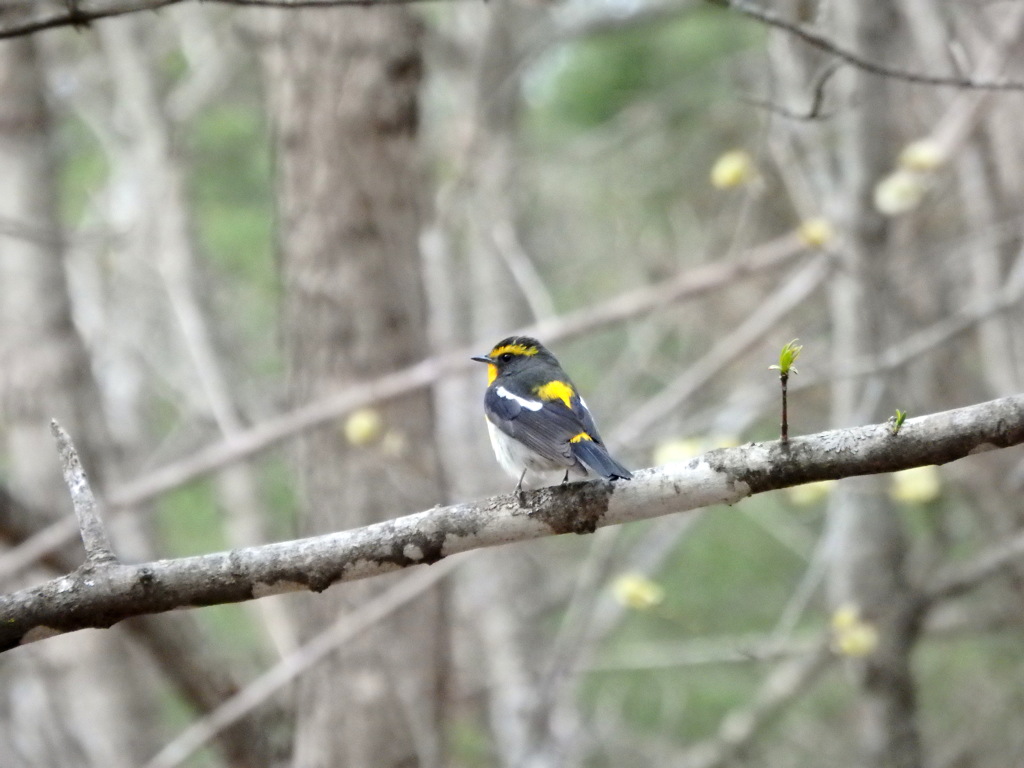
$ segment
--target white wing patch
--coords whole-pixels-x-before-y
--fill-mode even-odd
[[[540,401],[536,401],[521,397],[509,391],[502,386],[498,386],[495,391],[497,395],[505,399],[512,400],[518,403],[522,407],[532,411],[538,411],[542,409],[544,404]]]

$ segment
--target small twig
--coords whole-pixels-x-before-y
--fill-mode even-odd
[[[781,412],[781,425],[780,440],[783,445],[788,444],[788,383],[790,372],[797,375],[798,371],[793,364],[799,356],[803,346],[797,344],[797,339],[794,339],[783,347],[779,354],[779,364],[770,366],[770,370],[778,370],[780,379],[782,407]]]
[[[812,100],[809,109],[802,113],[777,104],[769,100],[743,96],[741,100],[754,106],[761,108],[788,119],[803,121],[812,121],[828,119],[833,115],[822,113],[825,96],[825,87],[830,79],[838,70],[843,63],[839,61],[833,61],[826,66],[816,80],[812,90]]]
[[[788,443],[788,382],[789,374],[785,372],[780,373],[781,395],[781,426],[780,439],[783,444]]]
[[[63,476],[69,490],[78,522],[88,564],[99,565],[117,562],[104,526],[98,512],[98,506],[77,452],[67,432],[53,419],[50,424],[52,433],[57,443]]]
[[[608,444],[617,445],[627,444],[647,433],[688,398],[715,379],[721,370],[751,348],[776,326],[783,317],[806,301],[831,273],[834,264],[827,256],[811,260],[800,270],[788,277],[773,294],[761,302],[760,306],[733,330],[718,340],[712,348],[652,398],[635,408],[607,437]]]

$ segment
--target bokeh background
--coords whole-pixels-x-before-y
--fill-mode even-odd
[[[0,41],[0,581],[7,592],[76,567],[83,555],[60,522],[71,516],[47,423],[55,415],[72,434],[104,499],[118,554],[131,561],[189,555],[337,530],[512,489],[492,458],[480,409],[485,373],[466,359],[520,328],[534,330],[572,372],[614,453],[632,468],[686,460],[706,449],[779,435],[778,350],[795,338],[804,347],[790,384],[790,434],[883,421],[900,408],[913,416],[1020,392],[1024,381],[1022,88],[984,88],[985,83],[1024,83],[1024,9],[1016,2],[767,2],[759,7],[821,36],[819,47],[743,13],[699,1],[451,1],[386,7],[277,10],[193,2]],[[1001,768],[1024,764],[1024,563],[977,568],[1024,538],[1024,454],[1012,448],[937,468],[809,486],[645,523],[475,553],[433,578],[429,568],[329,590],[138,619],[32,645],[0,657],[0,763],[8,767],[433,766],[869,766],[873,768]],[[411,365],[419,380],[395,397],[395,373]],[[355,410],[344,394],[370,382]],[[211,719],[242,699],[238,718]],[[871,74],[837,52],[883,67]]]

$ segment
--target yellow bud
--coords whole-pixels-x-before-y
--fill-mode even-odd
[[[833,615],[831,623],[832,629],[831,647],[834,652],[841,655],[854,658],[861,658],[871,654],[878,645],[879,637],[877,627],[861,618],[859,607],[850,603],[840,606]]]
[[[711,182],[717,189],[727,189],[744,185],[754,181],[757,177],[757,169],[750,155],[745,150],[732,150],[721,155],[714,164],[710,176]]]
[[[923,504],[933,501],[938,498],[941,492],[941,477],[938,469],[934,464],[913,468],[893,473],[890,494],[893,499],[899,502],[913,504]]]
[[[627,573],[618,577],[612,584],[612,591],[614,596],[619,603],[635,610],[645,610],[658,605],[664,600],[664,589],[658,584],[639,573]]]
[[[841,655],[853,658],[862,658],[871,654],[877,647],[879,640],[878,631],[874,625],[866,623],[861,623],[839,634],[833,639],[832,647],[835,652]]]
[[[825,499],[834,488],[836,480],[824,480],[787,488],[786,493],[791,502],[795,505],[800,506],[810,506],[816,504]]]
[[[831,625],[833,630],[837,632],[848,629],[860,622],[860,609],[856,604],[850,603],[844,603],[836,609],[831,618]]]
[[[820,217],[804,220],[798,227],[798,235],[803,243],[808,247],[817,248],[821,248],[830,243],[835,238],[835,232],[831,224],[827,219]]]
[[[925,172],[934,170],[946,162],[945,153],[937,142],[930,138],[926,138],[909,143],[901,152],[898,160],[900,167],[910,171]]]
[[[354,446],[365,446],[377,440],[380,436],[384,428],[383,420],[379,412],[369,407],[352,412],[345,421],[344,432],[347,441]]]
[[[874,204],[878,211],[889,216],[896,216],[913,210],[920,204],[926,191],[924,181],[919,174],[906,170],[898,170],[886,177],[876,185],[874,192]]]

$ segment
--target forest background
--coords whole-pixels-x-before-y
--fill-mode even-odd
[[[0,576],[6,593],[78,566],[82,547],[53,534],[71,510],[48,424],[54,415],[72,435],[106,506],[116,551],[128,562],[195,554],[333,531],[511,490],[491,456],[480,411],[484,372],[449,352],[485,353],[494,341],[533,323],[582,388],[615,455],[636,468],[685,460],[709,448],[778,438],[778,350],[794,337],[805,347],[790,382],[791,434],[884,421],[900,408],[915,416],[1022,392],[1024,377],[1022,206],[1024,191],[1023,9],[1017,2],[733,3],[732,10],[702,2],[452,2],[363,8],[275,9],[186,2],[0,41],[0,433],[3,439]],[[943,466],[788,489],[736,505],[473,553],[434,566],[328,590],[154,616],[32,644],[0,656],[0,761],[6,766],[701,766],[999,767],[1024,764],[1021,564],[1024,468],[1019,447]],[[343,413],[288,422],[350,387],[435,357],[421,388]],[[229,453],[271,423],[291,430],[186,483],[159,474],[219,446]],[[35,13],[87,11],[89,3],[0,4],[0,33]]]

